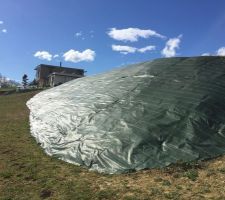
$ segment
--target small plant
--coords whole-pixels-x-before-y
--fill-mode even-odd
[[[2,177],[6,179],[10,178],[13,174],[9,171],[4,171],[6,172],[1,172],[0,175],[0,177]]]
[[[137,197],[133,196],[127,196],[123,199],[126,200],[141,200]]]
[[[200,192],[203,193],[210,193],[211,191],[210,192],[210,187],[209,186],[205,186],[201,188],[200,187]]]
[[[182,174],[180,173],[174,173],[173,176],[174,178],[178,178],[182,177]]]
[[[40,194],[40,197],[44,199],[50,197],[52,195],[52,191],[51,191],[47,189],[43,189]]]
[[[225,168],[221,168],[217,170],[220,171],[218,172],[225,174]]]
[[[97,198],[100,199],[112,199],[112,197],[115,197],[115,191],[111,190],[102,190],[98,192],[97,193]]]
[[[164,196],[168,199],[174,199],[172,200],[180,199],[180,194],[176,192],[171,192],[169,193],[165,193]]]
[[[161,194],[162,192],[160,189],[156,188],[150,188],[151,194],[152,196]]]
[[[163,180],[162,185],[165,186],[170,186],[171,184],[171,182],[167,180]]]
[[[156,182],[162,182],[164,180],[160,177],[157,177],[153,180]]]
[[[185,172],[184,176],[188,178],[193,181],[196,181],[198,177],[198,171],[195,169],[190,169],[192,170],[187,170],[189,171]]]
[[[216,174],[215,170],[211,169],[208,169],[207,172],[206,176],[208,177],[212,176]]]
[[[179,190],[183,189],[182,186],[178,185],[175,186],[177,190]]]

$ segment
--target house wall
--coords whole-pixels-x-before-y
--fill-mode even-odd
[[[37,69],[36,76],[37,82],[38,80],[38,86],[41,87],[49,86],[50,85],[49,80],[49,75],[53,73],[54,72],[58,73],[63,72],[69,74],[75,74],[80,76],[84,76],[84,70],[78,69],[68,68],[53,66],[44,65],[40,65]],[[74,77],[70,77],[68,81],[74,79]],[[61,78],[63,77],[59,78],[57,79],[63,79]],[[63,83],[67,81],[62,81]]]
[[[64,83],[70,81],[74,79],[76,79],[76,77],[69,76],[65,76],[54,74],[55,75],[51,75],[50,78],[50,86],[53,87]]]
[[[37,70],[36,76],[37,75],[38,86],[40,87],[44,87],[49,85],[49,80],[48,78],[49,74],[49,70],[47,68],[43,67],[39,67]]]

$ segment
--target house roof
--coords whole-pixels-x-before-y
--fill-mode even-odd
[[[70,70],[76,70],[83,71],[84,73],[84,69],[69,67],[55,66],[53,65],[41,64],[35,67],[35,71],[36,70],[39,68],[43,67],[50,68],[59,68],[67,70],[67,69]]]

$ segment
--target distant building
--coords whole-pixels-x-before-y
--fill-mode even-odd
[[[52,87],[56,86],[69,81],[74,79],[83,77],[84,76],[73,74],[63,73],[53,72],[53,73],[49,75],[49,85]]]
[[[60,63],[60,66],[56,66],[50,65],[40,64],[35,68],[36,72],[36,80],[38,84],[38,87],[45,87],[49,86],[53,87],[61,84],[74,79],[84,77],[84,72],[86,72],[82,69],[63,67],[62,67]]]

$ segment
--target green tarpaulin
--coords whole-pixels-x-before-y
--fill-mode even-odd
[[[147,168],[163,167],[178,161],[190,161],[215,157],[225,153],[225,57],[188,57],[159,59],[152,61],[128,66],[124,68],[120,68],[104,74],[77,79],[51,89],[46,90],[33,97],[27,104],[30,109],[30,118],[31,132],[46,153],[68,162],[86,166],[92,170],[107,173],[120,173]]]

